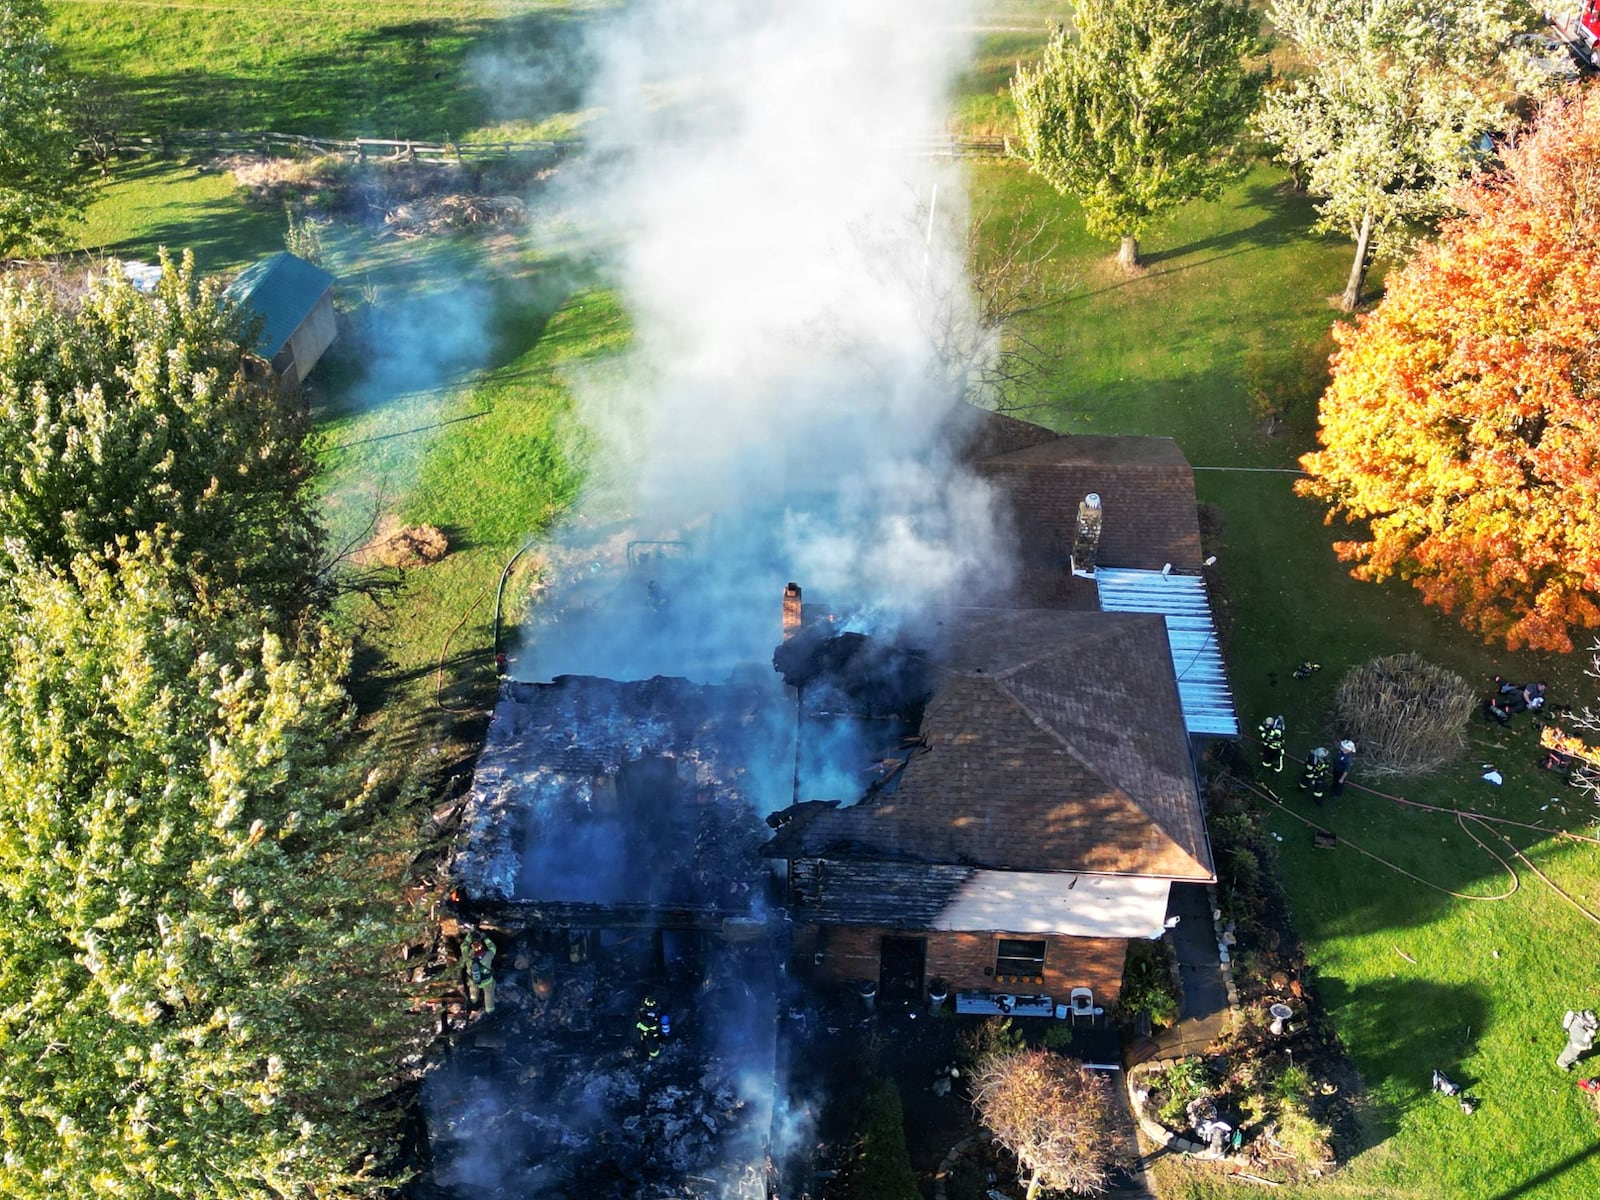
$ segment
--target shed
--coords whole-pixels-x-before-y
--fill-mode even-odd
[[[246,268],[226,290],[227,299],[261,319],[261,329],[253,348],[290,387],[299,386],[337,335],[332,299],[334,279],[328,272],[288,252],[279,252]]]

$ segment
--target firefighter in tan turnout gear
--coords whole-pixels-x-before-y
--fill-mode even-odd
[[[473,931],[465,941],[462,968],[469,1005],[478,1005],[480,997],[484,1013],[493,1013],[495,1006],[495,985],[492,967],[495,955],[495,944],[480,931]]]

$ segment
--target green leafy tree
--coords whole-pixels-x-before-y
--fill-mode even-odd
[[[117,274],[97,279],[79,304],[69,306],[40,288],[0,282],[0,531],[0,577],[27,561],[40,560],[64,567],[80,554],[103,555],[147,532],[165,531],[184,575],[196,588],[245,586],[264,607],[293,613],[308,597],[322,543],[308,482],[313,465],[306,447],[307,419],[262,373],[249,370],[241,345],[242,319],[220,303],[216,287],[196,280],[191,256],[178,265],[168,261],[154,295],[143,295]]]
[[[42,0],[0,0],[0,258],[42,250],[59,234],[62,222],[82,209],[83,192],[72,163],[75,140],[71,90],[46,35],[46,15]]]
[[[1318,200],[1319,228],[1347,233],[1356,243],[1354,259],[1340,305],[1348,312],[1357,307],[1371,254],[1398,249],[1406,224],[1447,212],[1451,190],[1480,162],[1476,147],[1484,133],[1504,127],[1517,91],[1518,61],[1505,50],[1515,29],[1511,0],[1438,0],[1425,6],[1389,0],[1273,0],[1268,16],[1281,35],[1292,42],[1309,67],[1307,73],[1269,91],[1255,125]]]
[[[1248,68],[1244,60],[1259,53],[1259,17],[1239,0],[1070,0],[1076,41],[1062,27],[1054,34],[1039,65],[1020,68],[1012,84],[1025,157],[1035,172],[1082,204],[1091,234],[1120,241],[1119,261],[1128,268],[1137,265],[1138,239],[1150,224],[1189,200],[1212,197],[1240,169],[1234,142],[1256,104],[1269,71]]]
[[[379,898],[399,894],[375,803],[385,782],[350,746],[354,713],[342,685],[346,649],[312,621],[291,645],[235,593],[219,606],[174,585],[179,564],[149,541],[115,559],[80,557],[69,571],[16,563],[0,620],[0,929],[0,1194],[10,1197],[342,1197],[376,1191],[385,1164],[375,1154],[394,1117],[380,1101],[423,1032],[403,993],[395,949],[410,931],[398,907]]]

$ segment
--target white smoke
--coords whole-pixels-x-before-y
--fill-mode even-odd
[[[532,615],[513,669],[526,680],[571,673],[639,680],[658,673],[720,684],[737,664],[757,662],[774,696],[768,718],[793,745],[796,711],[770,667],[785,580],[795,579],[861,627],[881,628],[975,586],[997,587],[1007,558],[984,486],[956,467],[948,442],[959,399],[936,349],[951,295],[963,295],[963,185],[958,171],[927,152],[947,127],[950,83],[969,57],[967,0],[643,0],[603,23],[584,58],[596,65],[585,109],[602,114],[585,129],[589,159],[560,177],[562,251],[575,230],[606,267],[634,333],[628,354],[573,378],[582,417],[596,435],[586,516],[546,552],[554,579]],[[721,946],[688,1010],[673,1013],[739,1077],[732,1103],[779,1160],[808,1158],[813,1112],[786,1096],[775,1045],[778,1006],[789,1002],[773,965],[770,980]],[[819,779],[861,779],[861,744],[842,733],[838,747],[817,749]],[[592,1124],[554,1098],[532,1118],[566,1122],[565,1144],[604,1157]],[[785,758],[780,779],[744,781],[763,809],[790,801],[795,773]],[[766,1147],[729,1132],[722,1167],[764,1163]],[[507,1144],[503,1176],[478,1188],[532,1195]],[[763,1195],[698,1174],[711,1196]],[[598,846],[571,855],[578,864],[604,858]],[[464,1152],[457,1178],[483,1165]],[[773,732],[752,718],[752,743]],[[448,1088],[430,1106],[448,1112]]]
[[[953,237],[963,206],[960,173],[927,151],[948,125],[949,84],[969,53],[965,0],[805,0],[648,0],[606,27],[594,54],[592,161],[566,205],[608,258],[635,337],[622,369],[576,379],[582,415],[599,437],[596,474],[615,489],[602,502],[629,513],[640,537],[665,536],[715,516],[715,535],[696,544],[697,580],[722,598],[674,593],[675,604],[726,612],[729,592],[766,587],[765,637],[785,575],[843,605],[892,617],[946,598],[981,577],[992,583],[1003,560],[986,489],[953,466],[945,444],[955,397],[931,325],[962,286],[964,241]],[[560,657],[540,656],[534,676],[558,669],[618,673],[614,653],[587,664],[569,619]]]

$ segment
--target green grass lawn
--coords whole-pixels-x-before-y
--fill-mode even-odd
[[[611,4],[578,0],[442,0],[309,3],[305,0],[266,0],[246,5],[233,0],[187,0],[175,3],[68,0],[52,5],[53,34],[75,69],[92,79],[126,111],[125,128],[140,134],[172,129],[270,130],[326,136],[412,137],[423,140],[465,137],[488,125],[503,137],[517,135],[573,107],[581,82],[581,41],[584,24]]]
[[[1280,868],[1317,987],[1371,1093],[1364,1120],[1370,1145],[1332,1180],[1299,1194],[1456,1200],[1594,1196],[1600,1189],[1600,1156],[1590,1156],[1597,1130],[1590,1102],[1553,1065],[1562,1011],[1595,1003],[1594,926],[1519,864],[1520,889],[1505,902],[1471,902],[1451,898],[1344,848],[1312,849],[1307,826],[1276,813],[1270,825],[1282,838]],[[1332,693],[1346,668],[1378,654],[1415,650],[1486,686],[1488,674],[1544,675],[1569,697],[1577,677],[1575,662],[1499,654],[1468,639],[1449,619],[1422,607],[1404,585],[1378,587],[1353,582],[1333,558],[1317,510],[1293,496],[1284,475],[1213,473],[1199,477],[1200,499],[1223,508],[1226,522],[1218,566],[1237,618],[1227,658],[1245,724],[1273,711],[1286,713],[1291,754],[1328,741]],[[1600,810],[1538,768],[1535,733],[1525,717],[1508,731],[1472,724],[1467,754],[1433,779],[1376,779],[1355,777],[1387,793],[1598,836]],[[1442,888],[1480,896],[1502,891],[1509,883],[1504,871],[1445,815],[1419,813],[1356,790],[1317,815],[1328,828]],[[1504,831],[1552,879],[1593,911],[1600,911],[1600,848],[1509,827]],[[1180,1171],[1162,1169],[1167,1196],[1232,1197],[1258,1193],[1253,1184],[1227,1185],[1203,1167]],[[1483,1105],[1470,1118],[1427,1088],[1435,1066],[1468,1083]],[[1294,664],[1307,656],[1322,661],[1325,669],[1304,682],[1290,677]],[[1277,787],[1296,811],[1311,811],[1294,790],[1292,765]],[[1499,768],[1507,781],[1500,789],[1480,779],[1485,763]],[[1506,848],[1477,829],[1505,858]]]
[[[323,447],[325,510],[335,546],[359,544],[380,514],[441,527],[452,546],[442,563],[406,572],[400,593],[383,606],[352,598],[343,611],[362,640],[361,697],[369,707],[383,709],[390,732],[416,753],[442,754],[451,763],[466,752],[473,721],[493,700],[492,629],[496,582],[514,552],[568,511],[579,488],[585,436],[572,420],[564,374],[585,359],[612,351],[627,335],[615,302],[558,261],[542,260],[508,239],[465,238],[430,246],[411,243],[403,260],[368,264],[376,303],[318,378],[316,416]],[[524,591],[537,564],[525,560],[513,594]]]
[[[82,224],[74,231],[74,248],[124,258],[153,260],[161,246],[176,252],[192,248],[202,272],[235,270],[264,255],[283,249],[286,217],[248,205],[228,172],[169,161],[148,160],[126,164],[95,186]]]

